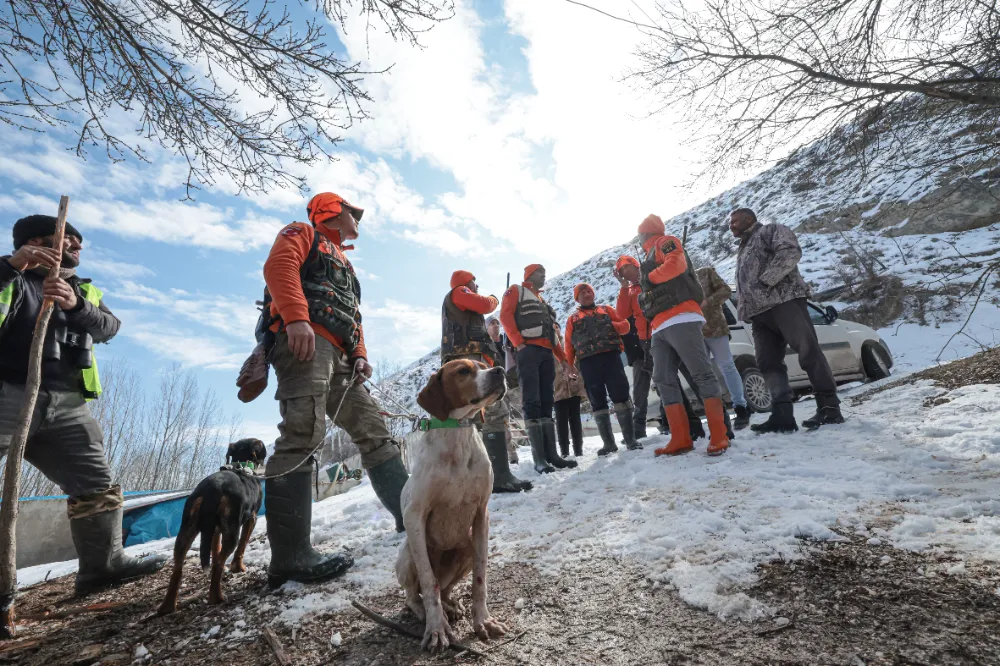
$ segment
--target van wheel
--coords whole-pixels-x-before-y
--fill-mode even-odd
[[[767,412],[771,411],[772,405],[772,398],[764,377],[757,367],[751,366],[747,366],[741,370],[741,376],[743,381],[746,400],[751,409],[756,412]]]
[[[884,379],[890,376],[889,362],[880,346],[874,342],[870,341],[866,341],[862,347],[861,353],[863,366],[866,375],[872,381]]]

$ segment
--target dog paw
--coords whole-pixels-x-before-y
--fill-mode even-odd
[[[409,610],[422,622],[424,622],[426,618],[426,613],[422,603],[419,599],[413,600],[407,600],[406,605]]]
[[[422,643],[422,648],[432,653],[445,651],[450,645],[456,639],[448,622],[442,614],[438,621],[427,621],[425,628],[424,637]]]
[[[247,569],[246,565],[242,561],[238,561],[234,560],[230,566],[230,573],[246,573]]]
[[[162,616],[168,615],[173,613],[177,611],[177,606],[176,602],[167,604],[169,603],[164,602],[164,603],[160,605],[157,611],[157,615]]]
[[[466,610],[461,601],[457,600],[453,601],[449,600],[448,601],[442,600],[442,605],[449,621],[452,622],[456,622],[465,615]]]
[[[226,594],[222,593],[216,594],[210,593],[206,602],[210,605],[217,605],[225,603],[227,600]]]
[[[504,636],[508,630],[506,626],[498,621],[487,615],[484,619],[474,619],[473,624],[473,628],[474,632],[481,641],[487,641],[491,638],[498,638]]]

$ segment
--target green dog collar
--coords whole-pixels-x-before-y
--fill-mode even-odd
[[[468,420],[459,421],[458,419],[451,418],[444,420],[440,420],[431,416],[431,418],[423,418],[419,420],[418,429],[425,432],[436,429],[452,429],[472,426],[472,422]]]

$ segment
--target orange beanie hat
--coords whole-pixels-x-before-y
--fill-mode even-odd
[[[665,234],[665,227],[664,223],[660,217],[654,214],[649,214],[638,227],[638,233],[642,234],[646,233],[653,234]]]
[[[464,270],[457,270],[451,275],[450,285],[453,290],[457,287],[466,285],[470,282],[476,279],[472,273]]]
[[[308,218],[313,225],[319,224],[340,214],[343,208],[349,209],[356,220],[360,221],[364,211],[348,202],[341,196],[330,192],[323,192],[314,196],[307,204],[307,212]]]
[[[575,286],[573,291],[574,299],[579,301],[579,297],[580,293],[584,290],[589,290],[593,292],[592,286],[587,283],[580,283]]]
[[[524,273],[524,281],[528,281],[528,280],[533,273],[539,269],[543,268],[543,265],[539,264],[530,264],[525,268]]]
[[[622,255],[617,259],[615,266],[615,271],[619,273],[623,266],[628,265],[632,265],[639,269],[640,265],[637,259],[629,255]]]

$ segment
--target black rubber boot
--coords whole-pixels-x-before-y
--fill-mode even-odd
[[[602,411],[594,412],[593,417],[604,446],[597,452],[597,456],[604,456],[618,452],[618,448],[616,444],[611,421],[610,413],[607,409]]]
[[[683,402],[688,419],[690,434],[692,441],[696,441],[707,436],[700,417],[695,413],[692,405],[685,393],[683,396]]]
[[[736,430],[742,430],[749,426],[750,422],[750,410],[748,406],[735,406],[734,409],[736,417],[732,427]]]
[[[578,466],[577,460],[565,460],[558,454],[554,419],[548,418],[540,420],[544,437],[544,451],[548,462],[557,469],[574,468]]]
[[[531,490],[534,485],[530,482],[521,480],[514,476],[510,470],[507,454],[506,441],[506,436],[504,432],[490,432],[483,435],[484,442],[491,464],[493,472],[493,493],[514,493]]]
[[[728,411],[724,407],[723,412],[724,417],[724,421],[726,428],[727,433],[727,438],[731,441],[736,438],[733,431],[732,422]]]
[[[630,451],[634,450],[643,449],[642,445],[638,443],[634,428],[633,415],[633,411],[631,403],[620,403],[615,405],[615,415],[621,429],[626,449]]]
[[[71,534],[79,560],[79,567],[75,582],[75,592],[77,596],[83,596],[129,580],[155,573],[163,567],[168,558],[164,555],[149,555],[139,558],[125,555],[122,544],[122,517],[123,511],[121,507],[92,516],[70,519]]]
[[[583,456],[583,444],[582,433],[580,436],[574,435],[573,438],[573,444],[572,444],[574,456],[578,458]]]
[[[271,552],[271,560],[268,569],[268,585],[273,588],[278,587],[290,580],[302,583],[312,583],[326,581],[342,574],[354,564],[353,557],[345,553],[322,554],[314,549],[310,543],[312,494],[311,473],[305,472],[265,480],[265,506],[267,534]]]
[[[373,489],[380,502],[395,517],[397,533],[406,530],[403,524],[401,504],[401,494],[403,487],[408,479],[408,473],[403,463],[401,456],[396,456],[367,470]]]
[[[797,431],[799,426],[795,423],[793,405],[790,403],[777,403],[773,405],[771,413],[767,421],[759,424],[750,425],[751,430],[759,434],[770,433],[789,433]]]
[[[548,463],[545,453],[545,438],[542,425],[539,420],[525,420],[525,428],[528,434],[532,453],[535,471],[539,473],[550,473],[555,471],[554,467]]]

